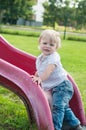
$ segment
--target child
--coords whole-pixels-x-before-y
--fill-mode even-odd
[[[69,106],[69,102],[71,99],[73,95],[74,90],[73,89],[71,82],[67,79],[67,73],[64,69],[61,63],[59,54],[55,51],[61,46],[61,40],[59,35],[60,34],[53,30],[44,30],[41,34],[39,38],[39,47],[42,53],[42,54],[38,56],[36,63],[37,72],[35,74],[32,78],[33,82],[38,82],[36,83],[41,84],[41,88],[42,86],[43,90],[48,91],[50,90],[52,94],[52,116],[55,130],[61,130],[64,118],[68,121],[71,127],[71,130],[82,130],[81,126],[80,125],[80,121],[77,119]]]

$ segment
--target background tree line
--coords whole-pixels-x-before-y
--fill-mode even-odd
[[[43,21],[45,25],[49,26],[49,25],[53,27],[53,28],[55,27],[55,23],[58,23],[59,25],[70,26],[81,29],[82,28],[86,28],[86,0],[71,0],[73,1],[69,0],[49,0],[49,2],[47,2],[43,3],[44,10],[43,19],[45,21]]]
[[[30,19],[28,20],[32,20],[33,14],[32,7],[34,3],[35,5],[36,0],[0,0],[0,22],[5,23],[16,24],[17,19],[20,17],[21,17],[27,20]]]
[[[43,17],[43,24],[48,26],[52,26],[54,28],[56,23],[60,25],[69,26],[75,27],[77,30],[77,28],[81,29],[82,28],[86,28],[86,0],[54,0],[48,0],[48,1],[43,3],[44,10]],[[12,24],[16,24],[16,22],[20,16],[26,20],[33,20],[34,13],[32,7],[36,4],[37,0],[24,0],[0,0],[0,24],[1,22],[5,24],[7,23]]]

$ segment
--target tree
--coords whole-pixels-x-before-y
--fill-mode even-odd
[[[45,25],[48,25],[53,27],[54,28],[55,28],[55,24],[56,18],[55,13],[56,7],[52,1],[52,4],[47,2],[46,1],[43,5],[45,9],[45,11],[43,15],[43,17],[44,21],[43,21]]]
[[[43,16],[44,22],[43,20],[44,24],[45,25],[49,25],[53,27],[54,28],[55,28],[55,24],[57,20],[58,15],[60,6],[61,6],[62,0],[57,0],[59,1],[55,0],[49,0],[49,2],[47,2],[43,3],[43,6],[45,10]]]
[[[75,6],[71,7],[70,6],[70,1],[66,0],[65,1],[59,0],[49,0],[49,3],[47,2],[43,4],[45,10],[44,13],[43,17],[44,19],[44,24],[49,26],[53,26],[51,27],[55,28],[55,23],[59,23],[57,24],[62,25],[65,27],[64,34],[64,40],[66,36],[66,27],[68,26],[72,26],[74,25],[75,17]]]
[[[76,23],[77,23],[76,27],[79,28],[84,28],[85,27],[86,29],[86,0],[81,0],[83,1],[80,1],[76,10]]]
[[[0,17],[1,21],[3,17],[3,21],[8,22],[11,24],[14,24],[19,17],[24,17],[22,18],[29,20],[27,19],[31,20],[33,15],[32,8],[33,3],[34,5],[35,0],[24,0],[26,1],[22,0],[0,0],[0,12],[2,13],[0,13],[2,17]]]
[[[58,23],[60,25],[64,25],[65,27],[67,26],[78,27],[76,28],[80,27],[78,28],[85,27],[86,25],[86,0],[71,0],[73,1],[67,0],[49,0],[49,2],[46,2],[43,4],[44,8],[44,12],[43,16],[44,22],[43,20],[44,24],[45,25],[52,26],[53,28],[55,27],[55,23]]]
[[[6,7],[8,0],[0,0],[0,24],[2,21],[3,15],[5,10],[7,10],[7,5]]]
[[[60,25],[68,24],[69,20],[71,22],[74,16],[74,10],[75,12],[74,8],[70,8],[69,6],[70,2],[69,1],[65,1],[57,0],[59,1],[55,0],[49,0],[49,2],[45,2],[43,5],[45,10],[43,16],[44,22],[43,20],[44,24],[51,25],[53,27],[55,27],[55,23],[62,24]]]

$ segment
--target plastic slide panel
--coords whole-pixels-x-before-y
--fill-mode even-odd
[[[0,61],[1,64],[2,61],[5,66],[7,64],[9,67],[10,65],[9,70],[11,67],[16,68],[20,70],[18,71],[23,71],[23,72],[28,74],[29,75],[34,74],[35,70],[36,70],[35,65],[35,63],[36,57],[32,56],[34,55],[28,54],[16,48],[11,45],[1,36],[0,37],[0,59],[4,59]],[[33,110],[33,113],[35,113],[34,111],[36,111],[39,106],[39,102],[37,102],[38,107],[34,105],[34,109],[32,105],[31,107],[30,99],[29,99],[27,94],[26,96],[24,92],[26,88],[29,92],[29,88],[28,87],[24,85],[24,87],[22,91],[20,88],[20,87],[22,88],[22,86],[20,86],[21,83],[20,82],[22,81],[18,80],[17,82],[19,82],[19,85],[13,80],[15,79],[9,79],[9,76],[5,75],[3,76],[1,75],[1,71],[2,69],[0,64],[0,81],[2,85],[3,84],[4,84],[14,92],[16,92],[18,96],[19,96],[24,99],[25,103],[26,101],[26,106],[28,106],[28,113],[30,114],[32,108]],[[75,114],[80,120],[82,125],[86,125],[86,119],[84,110],[81,97],[80,92],[77,85],[71,76],[68,73],[68,76],[69,80],[73,83],[74,91],[74,95],[70,103],[70,105],[72,109]],[[45,105],[49,111],[48,115],[47,113],[47,118],[49,113],[50,124],[49,124],[51,128],[51,129],[48,130],[53,130],[53,128],[50,110],[48,104],[47,106]],[[37,93],[39,95],[39,93],[41,93],[40,95],[42,95],[43,97],[42,99],[40,97],[38,101],[40,100],[42,102],[43,102],[42,100],[46,98],[44,98],[43,94],[42,90],[41,90],[39,86],[37,90],[37,91],[41,91],[42,92]],[[36,121],[38,126],[38,129],[41,130],[39,126],[42,126],[40,125],[39,125],[38,121],[38,117],[36,117],[36,114],[34,114],[35,116]],[[28,76],[29,81],[28,82],[30,81],[32,90],[34,91],[34,89],[33,89],[35,85],[34,86],[31,82],[30,76]],[[37,100],[35,96],[35,98],[33,98],[34,94],[30,92],[29,94],[31,95],[31,99],[36,100]],[[42,121],[46,119],[40,116]],[[11,77],[13,73],[10,73],[10,77]],[[46,100],[44,100],[45,104],[47,104]],[[7,68],[8,69],[4,69],[4,71],[6,71],[9,69]],[[41,106],[39,110],[39,113],[41,110]],[[48,124],[47,126],[45,122],[45,127],[48,126]],[[42,109],[43,111],[46,109]],[[43,123],[46,121],[42,122]]]
[[[52,119],[51,116],[51,112],[49,107],[48,102],[44,96],[44,95],[41,88],[34,83],[32,81],[29,74],[15,66],[3,60],[0,60],[0,82],[4,82],[3,83],[8,86],[6,87],[11,89],[9,90],[11,90],[21,97],[22,97],[21,99],[25,100],[27,108],[31,107],[29,112],[27,113],[31,112],[31,108],[32,110],[32,115],[34,115],[38,128],[38,130],[54,130],[53,127]]]

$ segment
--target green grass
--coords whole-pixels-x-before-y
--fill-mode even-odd
[[[12,42],[12,45],[28,53],[30,53],[34,55],[37,55],[38,49],[37,50],[38,43],[37,45],[38,41],[38,38],[37,37],[33,37],[27,36],[29,37],[25,36],[21,36],[17,35],[19,36],[11,35],[3,35],[11,44]]]
[[[86,93],[86,78],[85,80],[86,76],[86,54],[85,56],[86,48],[86,44],[85,42],[67,41],[63,41],[63,46],[61,50],[59,50],[61,55],[63,64],[66,69],[73,77],[78,85],[79,88],[81,93],[82,98],[84,105],[85,111],[86,113],[86,95],[85,97]]]
[[[85,111],[86,113],[86,53],[85,55],[86,49],[86,43],[84,42],[64,40],[62,40],[62,47],[59,51],[64,68],[72,75],[76,82],[80,90]],[[14,94],[6,89],[2,87],[0,87],[0,130],[31,130],[30,128],[30,124],[28,123],[28,119],[25,107],[21,100]],[[24,36],[20,36],[3,34],[3,35],[7,40],[8,41],[14,46],[28,53],[32,54],[36,56],[39,55],[40,51],[39,52],[37,45],[38,47],[38,38],[36,37]],[[33,128],[32,130],[37,130]]]

